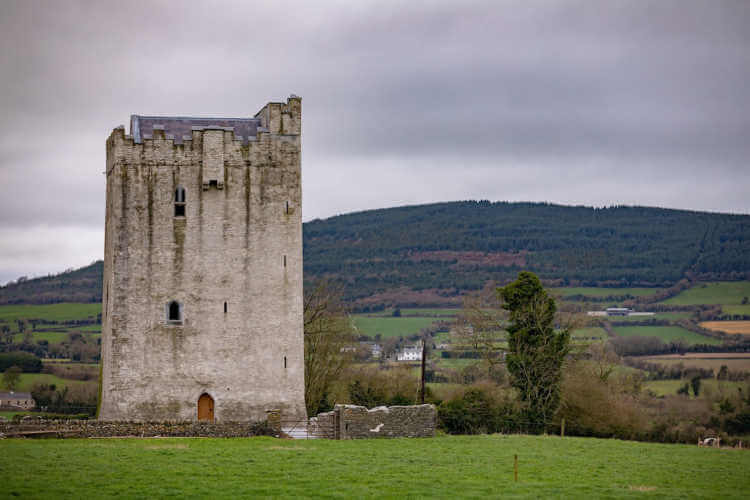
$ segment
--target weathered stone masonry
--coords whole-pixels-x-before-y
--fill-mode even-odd
[[[436,406],[429,404],[412,406],[384,406],[368,409],[362,406],[348,405],[336,405],[333,411],[319,414],[316,419],[311,419],[311,433],[315,433],[315,429],[319,427],[321,435],[336,439],[392,438],[403,437],[434,437],[436,428],[437,418]]]
[[[288,417],[305,418],[302,319],[302,245],[300,164],[301,100],[293,95],[284,103],[269,103],[253,118],[235,119],[132,116],[130,136],[123,127],[115,128],[107,141],[107,192],[102,331],[102,395],[99,419],[128,421],[197,420],[199,399],[205,394],[212,406],[205,408],[216,421],[257,421],[266,419],[266,410],[279,409]],[[177,211],[175,195],[184,188],[184,216]],[[180,317],[169,321],[171,302]]]

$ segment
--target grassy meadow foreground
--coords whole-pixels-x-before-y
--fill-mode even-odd
[[[3,494],[25,498],[176,497],[255,497],[259,496],[354,497],[407,497],[420,496],[459,497],[499,496],[510,497],[636,497],[649,493],[664,498],[707,497],[720,498],[745,498],[750,484],[750,453],[742,450],[700,448],[696,446],[652,444],[623,441],[542,436],[491,435],[410,439],[342,441],[292,441],[269,438],[229,439],[119,439],[75,440],[6,440],[1,442]],[[513,455],[518,454],[519,478],[515,483],[513,478]]]

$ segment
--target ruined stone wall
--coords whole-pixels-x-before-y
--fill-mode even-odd
[[[31,437],[44,435],[62,438],[121,437],[248,437],[263,435],[277,435],[278,433],[264,422],[228,422],[218,423],[196,422],[122,422],[74,420],[56,420],[25,423],[0,423],[0,435],[7,437]]]
[[[107,141],[107,194],[102,331],[102,390],[100,420],[196,420],[198,398],[205,392],[213,398],[216,421],[248,421],[265,419],[266,409],[280,409],[284,414],[305,419],[302,320],[302,248],[300,142],[301,100],[293,96],[285,103],[271,103],[258,113],[261,123],[257,136],[244,141],[222,127],[196,129],[180,145],[154,127],[153,136],[137,143],[120,128],[115,129]],[[186,190],[185,217],[174,217],[174,193],[179,186]],[[167,304],[174,299],[180,304],[183,318],[181,325],[167,321]]]
[[[435,433],[437,420],[437,411],[435,406],[430,404],[423,405],[379,407],[368,409],[362,406],[348,405],[336,405],[333,411],[319,414],[312,425],[324,429],[334,429],[334,438],[340,439],[387,438],[410,437],[433,437]]]

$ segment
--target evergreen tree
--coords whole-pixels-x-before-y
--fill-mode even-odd
[[[570,333],[568,329],[556,330],[554,324],[556,309],[555,300],[546,293],[537,275],[525,271],[518,274],[517,280],[506,286],[498,289],[498,293],[503,302],[503,308],[509,311],[510,325],[507,329],[509,350],[506,361],[512,384],[519,392],[520,398],[525,407],[526,416],[532,424],[545,424],[552,416],[560,404],[560,387],[563,363],[569,351]],[[541,426],[535,430],[543,430]]]

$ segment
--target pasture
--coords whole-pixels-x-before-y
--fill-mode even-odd
[[[741,334],[750,335],[750,321],[707,321],[699,324],[704,328],[716,331],[720,331],[729,334]]]
[[[632,336],[655,337],[660,339],[664,342],[679,341],[683,341],[689,344],[698,344],[719,345],[723,341],[713,338],[704,336],[677,326],[617,326],[613,328],[617,335],[627,337]]]
[[[735,371],[746,371],[750,372],[750,353],[686,353],[683,355],[676,354],[647,356],[637,357],[639,359],[663,365],[672,365],[681,363],[686,367],[691,367],[707,369],[713,369],[717,374],[722,365],[726,365],[728,369]]]
[[[85,381],[66,379],[60,377],[53,374],[41,373],[22,373],[20,376],[20,381],[16,391],[21,392],[29,392],[35,384],[54,384],[58,389],[62,389],[63,387],[91,383],[90,381]]]
[[[698,284],[663,302],[664,304],[683,305],[718,304],[735,305],[741,305],[743,298],[750,296],[750,281],[739,281],[735,282],[715,282]]]
[[[360,440],[333,441],[329,440],[294,441],[269,438],[223,439],[162,439],[6,440],[0,443],[3,456],[3,494],[25,498],[109,498],[113,497],[162,498],[334,497],[338,498],[489,497],[629,498],[652,494],[661,498],[709,497],[718,498],[745,498],[750,484],[750,453],[744,451],[585,438],[562,438],[551,436],[492,435],[488,436],[448,436],[426,439]],[[518,455],[518,481],[514,482],[514,455]]]
[[[737,315],[750,315],[750,305],[722,305],[722,311],[724,314]]]
[[[354,325],[357,330],[356,335],[364,335],[374,338],[378,333],[383,338],[403,336],[406,337],[420,333],[421,329],[429,326],[437,320],[437,318],[425,317],[373,317],[361,315],[352,315]]]
[[[715,379],[702,379],[700,393],[701,398],[707,393],[728,395],[737,394],[738,389],[747,390],[747,384],[742,382],[722,381],[718,381]],[[644,388],[659,396],[676,395],[679,388],[690,382],[689,380],[668,379],[664,380],[655,380],[644,382]],[[689,397],[694,398],[691,391]]]
[[[591,287],[561,287],[559,288],[550,288],[549,290],[552,294],[560,297],[564,299],[568,297],[580,295],[590,297],[599,298],[613,296],[624,296],[629,295],[635,297],[651,295],[663,290],[660,288],[613,288]]]
[[[101,303],[58,303],[56,304],[34,305],[6,305],[0,306],[0,320],[5,320],[9,322],[19,319],[42,319],[58,321],[67,321],[91,318],[95,318],[101,311]]]

